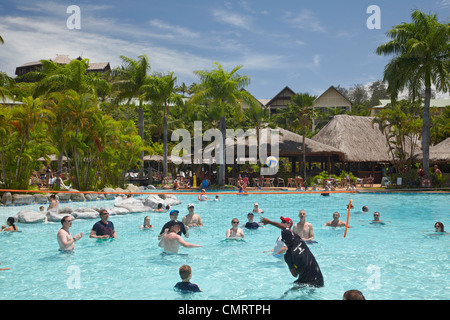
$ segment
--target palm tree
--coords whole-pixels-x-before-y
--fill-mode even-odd
[[[66,65],[61,65],[49,60],[40,60],[43,66],[40,71],[31,72],[29,76],[40,79],[34,90],[34,97],[47,94],[53,92],[60,92],[69,90],[73,90],[79,93],[89,93],[97,95],[97,91],[105,92],[109,92],[110,88],[108,82],[95,74],[88,74],[87,69],[89,65],[88,59],[79,60],[75,59]]]
[[[270,113],[268,108],[260,105],[256,102],[256,103],[252,104],[247,108],[244,111],[245,116],[247,121],[249,121],[251,126],[255,128],[257,141],[257,152],[259,152],[260,138],[260,131],[264,128],[270,126]]]
[[[209,104],[219,108],[220,114],[220,130],[222,134],[223,143],[222,154],[219,155],[219,164],[220,162],[218,185],[224,185],[225,179],[225,149],[226,129],[225,118],[227,107],[237,107],[241,108],[244,102],[251,103],[252,96],[246,91],[242,89],[249,85],[251,79],[247,76],[237,74],[237,71],[243,67],[238,65],[230,72],[225,71],[219,63],[215,62],[216,69],[209,71],[195,71],[194,73],[200,78],[201,82],[197,87],[198,90],[191,98],[193,102],[200,102]]]
[[[173,73],[168,73],[170,74],[155,76],[153,84],[154,82],[152,93],[149,94],[149,98],[153,101],[154,104],[162,106],[164,111],[163,115],[163,145],[164,149],[163,158],[163,171],[164,179],[167,175],[168,167],[167,161],[168,151],[168,136],[167,119],[169,103],[172,103],[179,100],[180,96],[179,96],[174,93],[175,89],[176,77],[173,76]]]
[[[31,138],[31,134],[38,125],[48,122],[54,116],[52,112],[44,108],[43,104],[39,98],[33,99],[30,95],[30,97],[22,99],[23,104],[19,107],[12,109],[14,120],[13,124],[17,129],[21,138],[20,148],[18,153],[16,166],[15,181],[18,182],[21,171],[21,160],[24,155],[24,150],[27,142],[29,142]]]
[[[391,95],[392,104],[397,100],[398,93],[405,88],[409,89],[410,94],[414,99],[419,97],[419,92],[425,87],[422,135],[423,169],[429,175],[430,118],[429,114],[431,95],[431,88],[433,84],[438,91],[448,92],[450,84],[449,74],[450,70],[450,23],[442,24],[438,22],[436,14],[426,14],[416,9],[411,13],[412,23],[404,23],[395,26],[386,33],[392,40],[378,47],[375,52],[380,55],[394,55],[392,60],[385,67],[383,80],[388,82],[387,92]]]
[[[113,89],[117,90],[117,101],[122,101],[126,100],[128,104],[131,103],[132,99],[138,99],[139,103],[138,108],[138,132],[141,137],[142,141],[144,141],[144,113],[143,104],[152,92],[153,88],[153,77],[148,74],[150,70],[149,58],[145,55],[140,55],[137,60],[134,60],[125,56],[119,56],[122,60],[123,64],[120,68],[115,69],[113,73],[117,76],[117,80],[113,82]],[[143,164],[144,151],[142,151],[140,158]],[[140,172],[143,173],[143,165]]]
[[[314,114],[313,105],[316,96],[311,95],[307,93],[298,93],[291,97],[291,103],[298,107],[298,114],[297,114],[302,130],[303,142],[302,140],[303,158],[303,162],[304,178],[306,182],[306,131],[308,126],[312,124]]]
[[[89,93],[79,94],[74,91],[68,91],[65,100],[65,111],[70,121],[71,126],[69,134],[71,138],[70,144],[72,148],[72,156],[75,167],[75,185],[77,189],[81,189],[82,186],[87,187],[83,182],[80,168],[86,161],[83,160],[83,153],[89,154],[86,151],[87,147],[85,141],[88,136],[92,140],[97,137],[91,135],[89,130],[93,125],[94,119],[94,115],[99,112],[95,96]],[[83,172],[87,175],[87,170]]]
[[[10,109],[8,108],[1,108],[0,117],[0,132],[1,148],[1,152],[2,180],[6,186],[8,186],[7,182],[6,171],[5,148],[5,141],[10,134],[13,127],[12,123],[13,119],[13,115]]]

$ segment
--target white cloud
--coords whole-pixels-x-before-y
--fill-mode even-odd
[[[252,30],[251,25],[252,18],[251,17],[247,15],[243,15],[233,12],[229,10],[220,9],[216,9],[212,11],[213,15],[213,16],[216,20],[230,25],[250,31]]]
[[[151,25],[160,29],[167,30],[181,36],[191,38],[197,38],[199,37],[199,33],[198,33],[191,31],[187,28],[175,25],[171,25],[164,22],[158,19],[154,19],[150,21]]]
[[[287,12],[285,15],[284,21],[293,27],[304,30],[308,30],[314,32],[325,32],[326,30],[320,21],[311,10],[304,9],[299,12],[295,14],[291,12]]]

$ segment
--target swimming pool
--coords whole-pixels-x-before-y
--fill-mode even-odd
[[[186,299],[186,295],[174,291],[173,287],[179,280],[178,268],[187,263],[193,270],[192,281],[198,284],[204,292],[188,296],[193,300],[297,300],[341,299],[344,291],[358,288],[369,300],[386,299],[410,300],[415,299],[450,299],[450,284],[448,273],[450,268],[449,253],[450,235],[434,235],[434,223],[441,220],[448,229],[449,222],[450,194],[403,194],[399,193],[381,194],[331,194],[328,198],[315,194],[296,194],[220,195],[220,201],[198,202],[197,195],[182,193],[176,196],[183,204],[172,208],[180,210],[179,220],[187,213],[187,203],[192,202],[204,223],[203,227],[191,228],[188,242],[204,245],[202,248],[180,249],[182,255],[162,256],[157,237],[163,224],[169,220],[169,212],[145,212],[111,217],[119,237],[115,240],[101,241],[87,237],[96,220],[74,220],[71,234],[83,232],[86,236],[77,242],[75,254],[59,253],[56,238],[61,223],[29,224],[17,224],[20,233],[0,233],[0,266],[12,269],[0,272],[0,299],[8,300],[29,299],[152,299]],[[237,218],[243,223],[257,201],[265,217],[278,222],[280,216],[289,217],[297,224],[299,209],[306,209],[307,221],[313,224],[317,243],[309,245],[319,264],[325,281],[324,288],[292,290],[294,280],[284,262],[262,251],[271,250],[281,231],[273,226],[245,231],[245,241],[225,241],[225,234],[233,218]],[[341,214],[341,220],[346,221],[347,213],[346,206],[352,198],[355,209],[351,211],[347,236],[343,238],[344,228],[323,227],[324,223],[331,220],[334,210]],[[7,217],[27,208],[37,211],[39,204],[29,206],[0,208],[0,224],[5,224]],[[60,203],[60,207],[113,207],[113,201]],[[375,210],[381,212],[381,220],[390,221],[383,225],[370,224]],[[155,230],[139,230],[147,214]],[[368,205],[370,214],[358,213],[363,205]]]

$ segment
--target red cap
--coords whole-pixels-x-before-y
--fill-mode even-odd
[[[281,221],[286,222],[289,224],[289,227],[292,227],[293,223],[293,221],[289,218],[280,217]]]

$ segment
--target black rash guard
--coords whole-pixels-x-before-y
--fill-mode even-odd
[[[290,269],[295,268],[298,274],[298,279],[294,282],[301,284],[311,285],[317,287],[321,287],[324,285],[322,273],[315,258],[304,241],[297,235],[287,228],[282,231],[282,239],[286,244],[288,248],[284,256],[285,261]]]

